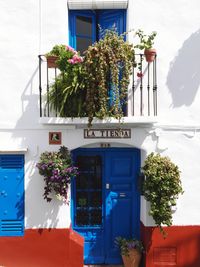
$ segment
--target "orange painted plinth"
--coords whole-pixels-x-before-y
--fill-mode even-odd
[[[70,229],[33,229],[25,231],[25,235],[22,237],[0,237],[0,266],[7,267],[83,267],[83,238],[72,230]]]
[[[146,254],[144,255],[145,261],[144,267],[200,267],[200,226],[177,226],[165,227],[165,229],[168,234],[164,240],[158,228],[152,227],[146,227],[141,223],[141,236],[146,250]]]

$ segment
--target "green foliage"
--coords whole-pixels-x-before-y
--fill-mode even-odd
[[[51,109],[56,110],[59,116],[64,117],[78,117],[89,116],[88,123],[90,127],[94,116],[100,119],[108,117],[114,117],[120,120],[123,116],[122,105],[126,103],[127,93],[129,81],[129,77],[131,73],[134,62],[134,51],[133,46],[124,41],[124,35],[119,36],[114,30],[106,30],[104,37],[93,45],[89,47],[85,54],[84,59],[80,57],[79,53],[69,46],[61,45],[56,45],[46,56],[51,55],[58,56],[57,64],[61,72],[52,84],[48,95]],[[112,96],[109,96],[109,88],[112,88]]]
[[[133,46],[124,41],[124,35],[118,35],[114,30],[107,30],[105,33],[104,38],[95,43],[91,46],[88,49],[85,53],[84,63],[87,94],[86,96],[87,110],[89,121],[89,127],[94,117],[101,119],[112,116],[120,120],[123,116],[122,107],[122,103],[126,103],[126,99],[129,81],[129,77],[131,73],[134,62],[134,51]],[[108,89],[112,86],[113,96],[108,95]],[[114,100],[112,105],[108,105],[111,96]]]
[[[86,93],[84,79],[84,75],[82,67],[77,65],[73,65],[72,70],[59,74],[54,83],[50,86],[49,97],[50,106],[52,110],[57,110],[58,116],[63,117],[81,117],[86,116],[86,108],[85,103]]]
[[[145,49],[149,49],[153,47],[155,36],[156,38],[157,33],[154,31],[149,35],[145,35],[143,31],[140,28],[136,33],[137,37],[138,36],[140,40],[140,44],[136,45],[135,48],[139,48],[141,50]]]
[[[47,57],[51,55],[59,57],[56,62],[61,72],[57,77],[53,83],[51,84],[48,97],[50,104],[51,109],[57,111],[59,117],[81,117],[86,115],[85,106],[84,108],[85,103],[85,99],[86,95],[84,78],[85,76],[83,65],[83,59],[78,52],[69,46],[63,45],[55,45],[51,51],[46,54]]]
[[[143,245],[141,241],[134,238],[127,239],[122,237],[118,237],[115,239],[115,243],[119,248],[122,256],[123,255],[127,256],[129,255],[129,251],[132,249],[136,249],[136,250],[141,253],[145,250],[144,249]]]
[[[166,233],[162,227],[162,225],[172,226],[172,206],[176,206],[176,200],[178,197],[178,195],[183,193],[180,177],[180,172],[177,166],[173,163],[171,161],[168,157],[163,157],[159,154],[151,153],[147,158],[144,165],[142,169],[144,174],[146,178],[144,182],[143,189],[144,196],[146,200],[150,202],[150,211],[149,213],[153,218],[156,224],[160,229],[165,238]]]

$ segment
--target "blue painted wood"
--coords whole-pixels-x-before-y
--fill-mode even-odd
[[[115,238],[118,236],[127,237],[125,238],[135,237],[139,238],[139,213],[140,209],[139,194],[137,190],[137,179],[140,167],[140,163],[139,158],[140,158],[139,151],[135,149],[128,151],[119,149],[118,151],[110,151],[106,153],[106,183],[109,183],[109,189],[107,189],[105,195],[106,201],[105,232],[105,240],[106,256],[105,263],[112,264],[116,264],[121,263],[121,259],[118,248],[116,248],[115,243]]]
[[[76,20],[77,16],[85,17],[87,18],[91,18],[92,20],[92,42],[93,44],[96,40],[96,13],[92,11],[88,10],[72,10],[70,11],[69,12],[69,45],[75,49],[77,49],[77,39],[76,24]],[[88,36],[81,36],[83,37],[88,38]]]
[[[98,23],[104,32],[107,29],[114,30],[120,35],[126,31],[126,10],[99,10],[98,15]],[[103,32],[99,32],[98,39],[99,37],[99,39],[103,37]]]
[[[24,155],[0,155],[0,236],[22,236],[24,233]]]
[[[119,236],[139,238],[140,220],[140,196],[137,190],[137,179],[140,168],[140,152],[138,149],[120,148],[112,148],[104,149],[97,148],[93,149],[78,149],[73,151],[74,161],[78,155],[87,156],[101,156],[103,164],[102,190],[103,198],[102,208],[103,212],[103,221],[101,226],[97,227],[77,227],[75,224],[75,193],[76,195],[75,183],[72,184],[72,204],[71,208],[72,224],[73,228],[85,237],[84,252],[84,260],[85,264],[120,264],[122,263],[119,251],[114,243],[116,237]]]

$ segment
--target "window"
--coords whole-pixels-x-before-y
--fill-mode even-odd
[[[120,34],[126,31],[126,10],[122,9],[114,9],[112,10],[69,10],[69,29],[70,37],[69,35],[70,44],[75,50],[80,51],[81,55],[87,49],[89,45],[92,45],[96,41],[97,41],[102,37],[104,30],[108,29],[112,29],[116,30]],[[111,84],[108,90],[109,100],[109,105],[112,106],[114,101],[114,97],[112,85]],[[125,115],[127,112],[127,108],[126,104],[122,104],[122,109]]]
[[[70,36],[70,44],[73,48],[82,53],[86,50],[88,46],[99,40],[102,36],[101,37],[102,33],[99,29],[99,24],[102,30],[109,29],[114,29],[120,34],[126,31],[126,10],[70,10],[69,13],[69,20],[70,30],[69,28]]]

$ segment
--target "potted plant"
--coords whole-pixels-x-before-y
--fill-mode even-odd
[[[176,201],[179,195],[183,193],[180,177],[180,172],[178,166],[173,163],[168,157],[163,157],[159,154],[151,153],[146,159],[142,170],[145,176],[145,180],[143,186],[143,193],[146,200],[150,202],[150,209],[149,213],[153,218],[156,224],[159,228],[164,237],[166,237],[166,233],[162,227],[163,225],[172,226],[172,207],[176,205]]]
[[[156,53],[156,51],[153,47],[155,37],[156,37],[157,34],[154,30],[150,35],[145,35],[143,31],[140,28],[136,33],[140,40],[140,44],[136,45],[135,48],[139,48],[140,50],[144,50],[144,54],[147,62],[150,63],[154,61]]]
[[[68,195],[67,196],[68,190],[68,188],[72,178],[76,176],[78,173],[78,168],[73,166],[71,157],[70,153],[66,147],[62,146],[59,150],[58,152],[46,152],[42,153],[40,157],[40,161],[36,165],[39,170],[39,172],[44,178],[45,185],[44,190],[44,198],[49,203],[52,199],[52,193],[55,193],[58,198],[67,201]]]
[[[144,252],[144,248],[142,243],[141,241],[134,238],[127,239],[122,237],[117,237],[115,241],[120,250],[120,252],[122,256],[123,262],[125,267],[139,267],[140,261],[141,261],[142,253]]]
[[[50,52],[49,52],[45,55],[47,59],[47,66],[50,68],[57,68],[57,67],[62,71],[66,71],[66,64],[69,63],[74,64],[79,63],[83,61],[83,59],[76,50],[69,46],[67,45],[61,44],[59,45],[55,45]]]
[[[85,77],[83,65],[83,57],[80,56],[78,52],[69,46],[63,44],[54,46],[52,50],[46,55],[48,65],[48,58],[54,55],[56,61],[52,64],[50,66],[59,68],[61,72],[57,76],[54,81],[50,84],[50,89],[48,93],[48,99],[50,104],[51,110],[56,111],[57,115],[61,117],[81,117],[86,115],[85,110],[85,96],[86,94],[84,90],[85,86],[84,77]]]

